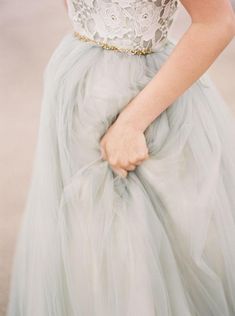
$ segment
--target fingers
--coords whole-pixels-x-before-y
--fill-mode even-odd
[[[139,155],[139,157],[133,160],[130,160],[129,163],[137,166],[138,165],[139,165],[144,161],[149,158],[149,156],[148,152],[146,153],[145,153],[141,155]]]
[[[132,160],[124,161],[119,160],[121,159],[116,159],[113,157],[109,157],[109,155],[107,153],[106,148],[104,142],[103,144],[102,142],[100,147],[102,159],[107,160],[110,165],[114,171],[115,172],[120,175],[125,177],[127,175],[127,171],[132,171],[136,169],[136,167],[140,165],[145,160],[149,158],[149,156],[148,151],[145,151],[140,154],[136,154],[134,158],[132,156]]]
[[[134,164],[130,164],[126,166],[125,169],[125,170],[132,171],[136,169],[136,165]]]
[[[102,159],[104,160],[108,160],[107,154],[104,147],[102,146],[100,147]]]
[[[116,174],[121,176],[122,177],[126,177],[128,173],[127,172],[127,171],[121,168],[112,167],[113,170]]]
[[[108,155],[106,151],[105,152],[105,148],[101,147],[101,149],[100,147],[102,159],[103,159],[108,161],[112,167],[121,168],[128,170],[134,170],[136,166],[141,164],[144,161],[149,158],[149,154],[148,153],[141,156],[137,159],[134,159],[126,161],[121,161],[120,159],[118,160],[112,157],[108,157]]]
[[[121,176],[122,177],[126,177],[127,175],[127,170],[124,169],[119,167],[111,166],[113,170],[116,174]],[[107,154],[105,150],[101,145],[100,149],[101,151],[101,155],[103,160],[107,160],[108,162],[108,159]],[[134,167],[134,166],[131,167],[133,171]]]
[[[134,166],[136,168],[138,166],[142,164],[145,160],[149,158],[149,154],[147,151],[139,155],[137,155],[134,159],[130,160],[129,161],[128,167],[129,165],[131,169],[129,170],[135,170],[131,168]]]

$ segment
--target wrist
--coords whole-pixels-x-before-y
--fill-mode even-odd
[[[117,119],[118,123],[124,126],[126,126],[139,131],[142,132],[144,132],[148,126],[149,125],[146,121],[143,116],[141,117],[138,116],[138,115],[127,108],[120,113]]]
[[[136,119],[130,115],[129,114],[127,115],[124,113],[120,113],[120,115],[118,117],[117,121],[119,125],[124,126],[128,128],[134,129],[140,131],[140,132],[144,132],[146,128],[145,125],[140,119]]]

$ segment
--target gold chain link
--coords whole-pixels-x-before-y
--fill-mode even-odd
[[[81,35],[78,31],[74,32],[74,36],[81,40],[81,41],[94,43],[103,48],[108,50],[112,50],[122,52],[129,53],[135,55],[144,55],[154,52],[150,49],[131,49],[119,47],[106,43],[101,41],[97,41],[88,37],[84,35]]]

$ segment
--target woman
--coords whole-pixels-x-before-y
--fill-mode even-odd
[[[179,2],[175,0],[68,0],[68,9],[74,28],[74,33],[66,35],[52,56],[45,72],[45,83],[38,142],[31,185],[17,246],[8,309],[8,316],[193,316],[235,316],[235,310],[235,224],[235,201],[234,197],[235,179],[235,119],[205,73],[207,69],[233,38],[235,31],[235,18],[228,0],[181,0],[183,5],[192,17],[192,23],[176,46],[166,38]]]

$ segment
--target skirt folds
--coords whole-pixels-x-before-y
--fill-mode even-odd
[[[31,184],[17,245],[12,276],[8,316],[223,316],[235,316],[235,294],[235,199],[234,195],[235,181],[235,119],[206,73],[152,122],[145,132],[150,158],[128,174],[128,178],[119,178],[105,161],[101,159],[99,141],[106,130],[131,99],[140,92],[162,66],[176,45],[170,41],[158,52],[142,56],[109,51],[89,43],[82,42],[68,34],[63,39],[51,57],[44,74],[44,89],[37,146]]]

